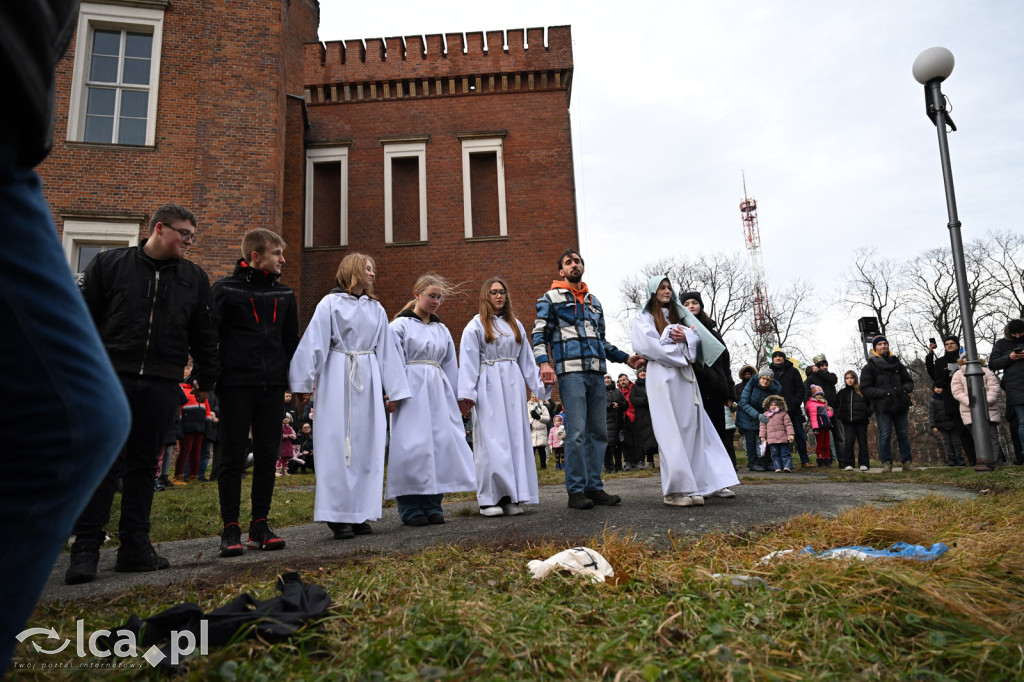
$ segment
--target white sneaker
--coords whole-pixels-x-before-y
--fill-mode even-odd
[[[735,493],[728,488],[724,488],[714,492],[710,494],[711,497],[724,498],[734,498],[736,497]]]
[[[690,496],[674,493],[663,497],[663,501],[666,505],[688,507],[694,504],[693,500]]]
[[[487,517],[495,517],[504,515],[503,507],[497,506],[492,506],[480,509],[480,514]]]
[[[524,510],[517,504],[504,504],[500,508],[506,516],[513,516],[523,514]]]
[[[860,466],[859,469],[862,473],[863,472],[869,471],[869,467],[867,466]]]
[[[704,506],[705,502],[703,497],[699,495],[692,495],[691,498],[694,506]]]
[[[844,471],[854,471],[854,467],[852,466],[846,466],[844,469]]]

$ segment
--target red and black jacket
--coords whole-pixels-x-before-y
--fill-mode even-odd
[[[218,388],[243,387],[286,387],[288,367],[299,340],[297,306],[293,290],[278,280],[278,275],[251,267],[241,258],[237,263],[233,274],[216,282],[211,289],[220,324],[220,352],[222,367]]]

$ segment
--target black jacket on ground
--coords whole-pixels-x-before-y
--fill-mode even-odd
[[[289,365],[299,340],[296,302],[293,290],[279,281],[277,275],[251,267],[240,258],[232,275],[218,280],[213,286],[212,293],[220,324],[220,350],[223,367],[218,387],[223,388],[286,386]]]
[[[989,366],[993,371],[1003,370],[1001,385],[1006,394],[1006,401],[1008,405],[1015,405],[1024,404],[1024,360],[1012,360],[1008,357],[1015,348],[1024,348],[1024,339],[1016,340],[1005,330],[1004,338],[996,341],[989,358]]]
[[[845,386],[836,393],[836,404],[834,408],[834,415],[838,420],[848,423],[865,423],[869,421],[871,414],[871,408],[868,400],[864,397],[857,394],[853,387]]]
[[[874,411],[890,414],[901,414],[908,411],[911,403],[911,395],[914,385],[906,366],[894,355],[890,353],[884,357],[872,353],[861,374],[860,383],[863,395],[868,398]]]
[[[799,370],[787,358],[780,367],[772,363],[770,366],[782,390],[781,394],[786,401],[787,409],[792,419],[793,413],[800,413],[804,394],[804,387]]]
[[[645,454],[657,452],[658,446],[654,433],[646,387],[645,379],[638,378],[634,383],[630,395],[630,402],[634,408],[634,443],[636,448]]]
[[[837,394],[836,385],[838,381],[837,375],[831,372],[818,370],[819,371],[809,371],[804,382],[805,390],[804,401],[811,399],[810,390],[811,385],[817,385],[821,387],[827,403],[831,407],[835,408],[837,404],[836,401]]]
[[[608,443],[617,443],[622,424],[624,417],[624,413],[628,410],[629,404],[625,397],[619,389],[613,383],[610,387],[606,387],[606,396],[607,400],[606,409],[606,422]],[[613,402],[617,404],[617,409],[612,406]]]
[[[108,250],[96,255],[80,278],[79,285],[115,371],[121,373],[171,379],[180,382],[190,354],[193,359],[193,374],[201,390],[212,389],[220,373],[220,363],[217,347],[217,329],[208,279],[203,269],[186,259],[153,260],[143,252],[144,240],[140,246]]]

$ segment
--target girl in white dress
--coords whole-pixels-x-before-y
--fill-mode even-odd
[[[292,359],[289,370],[290,386],[303,403],[315,386],[317,466],[314,522],[327,522],[337,540],[372,532],[367,522],[381,517],[386,427],[385,394],[393,401],[402,401],[411,395],[399,349],[383,308],[373,297],[374,263],[368,256],[354,252],[340,262],[336,277],[337,286],[319,302]]]
[[[402,523],[412,526],[445,523],[442,508],[443,493],[476,490],[476,483],[472,453],[467,442],[455,391],[458,381],[458,368],[455,348],[450,332],[435,313],[445,298],[455,290],[449,281],[434,274],[425,274],[418,279],[414,288],[414,297],[390,324],[397,338],[412,396],[391,417],[391,433],[385,499],[395,498]]]
[[[632,344],[634,351],[648,360],[646,383],[653,428],[659,446],[664,503],[676,506],[704,505],[704,496],[733,497],[727,486],[740,483],[727,453],[703,406],[692,365],[697,361],[701,342],[696,330],[680,324],[685,314],[667,278],[656,276],[649,279],[647,290],[649,297],[647,304],[636,316],[632,329]]]
[[[481,514],[488,516],[515,515],[523,513],[522,504],[537,504],[539,500],[536,465],[533,454],[531,431],[528,417],[526,386],[544,401],[550,396],[551,388],[542,384],[537,366],[523,326],[515,317],[507,288],[501,279],[491,278],[485,282],[480,294],[480,313],[473,318],[464,330],[460,344],[458,394],[460,406],[465,414],[472,407],[475,413],[473,443],[476,466],[477,491]]]

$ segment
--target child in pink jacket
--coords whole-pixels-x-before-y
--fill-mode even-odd
[[[823,390],[820,386],[812,384],[810,389],[811,397],[806,404],[806,410],[810,424],[816,438],[816,445],[815,450],[818,467],[831,467],[831,451],[830,444],[833,410],[826,402]]]
[[[564,439],[566,434],[561,415],[555,415],[553,427],[550,430],[548,436],[548,444],[551,450],[552,455],[555,459],[556,469],[560,470],[564,470]]]
[[[790,446],[794,439],[794,427],[786,409],[785,399],[779,395],[771,395],[764,400],[763,405],[768,421],[760,423],[759,433],[761,442],[766,443],[770,454],[775,473],[792,473],[792,460]]]

